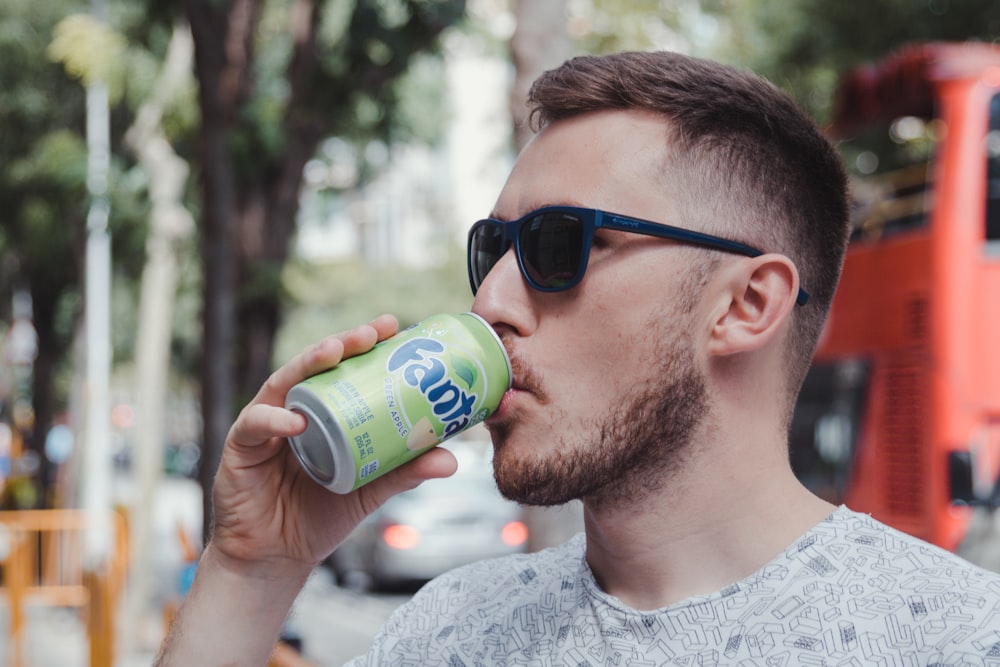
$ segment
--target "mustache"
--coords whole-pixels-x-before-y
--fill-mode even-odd
[[[534,395],[538,401],[544,404],[548,402],[548,398],[542,388],[543,382],[540,374],[531,367],[514,349],[513,344],[508,337],[501,337],[502,341],[509,357],[512,371],[512,387],[519,390],[526,391]]]

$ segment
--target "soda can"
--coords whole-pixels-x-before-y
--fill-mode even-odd
[[[302,434],[290,438],[291,446],[302,466],[315,481],[337,493],[347,493],[410,461],[445,440],[486,419],[497,407],[511,383],[511,364],[501,341],[490,325],[473,313],[434,315],[381,342],[365,354],[343,360],[337,367],[304,380],[289,391],[285,407],[307,416],[308,426]]]

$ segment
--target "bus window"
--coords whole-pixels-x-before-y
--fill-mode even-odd
[[[987,175],[986,230],[986,241],[1000,241],[1000,95],[994,95],[991,100],[990,107],[989,132],[986,139]]]
[[[844,501],[861,426],[862,412],[869,382],[869,365],[862,360],[843,359],[834,362],[814,364],[806,378],[793,417],[789,438],[791,464],[796,475],[810,490],[831,503],[838,504]]]
[[[876,239],[893,232],[917,228],[928,224],[932,184],[929,179],[929,165],[940,129],[937,121],[930,121],[913,116],[904,116],[884,125],[867,131],[841,143],[841,148],[848,168],[852,175],[851,184],[853,233],[852,240]]]

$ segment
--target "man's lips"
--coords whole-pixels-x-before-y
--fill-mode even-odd
[[[510,341],[504,340],[511,365],[512,375],[511,386],[504,394],[497,409],[487,421],[487,425],[491,421],[501,419],[513,409],[513,404],[522,396],[529,395],[533,396],[541,402],[545,402],[543,394],[539,389],[540,383],[538,378],[521,357],[514,353]]]
[[[486,425],[501,420],[509,412],[511,403],[515,400],[515,396],[519,390],[511,386],[503,395],[497,408],[485,421]]]
[[[535,374],[522,359],[513,352],[510,346],[507,346],[511,369],[511,385],[510,390],[517,391],[523,391],[538,395],[539,381]]]
[[[487,425],[492,420],[497,420],[501,419],[508,414],[520,397],[529,396],[534,396],[540,399],[539,393],[534,389],[535,385],[523,381],[519,379],[515,379],[512,383],[511,387],[506,391],[502,397],[498,407],[487,421]]]

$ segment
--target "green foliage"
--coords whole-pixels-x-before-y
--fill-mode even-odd
[[[399,98],[399,91],[395,82],[407,69],[416,55],[434,52],[434,38],[439,30],[456,22],[464,14],[465,0],[389,0],[348,2],[344,0],[330,0],[326,3],[320,32],[321,68],[311,89],[311,105],[332,111],[332,134],[363,140],[388,137],[398,119],[393,114]]]
[[[80,229],[73,229],[83,220],[86,189],[86,149],[79,136],[67,130],[58,130],[38,138],[37,144],[25,153],[12,159],[4,177],[5,193],[15,206],[13,211],[17,217],[8,227],[8,245],[5,250],[15,255],[14,262],[32,275],[44,272],[47,281],[57,284],[71,284],[75,281],[77,264],[74,254],[74,239],[80,237]]]
[[[440,59],[424,54],[415,57],[408,70],[395,82],[399,104],[395,117],[394,140],[401,142],[413,142],[434,145],[442,140],[444,129],[449,121],[444,109],[447,94],[444,67]]]
[[[312,118],[326,129],[328,136],[337,136],[363,146],[372,140],[393,141],[415,140],[433,142],[440,137],[444,85],[440,61],[431,57],[435,52],[434,31],[457,22],[464,12],[464,0],[328,0],[322,2],[316,48],[319,66],[299,88],[302,97],[293,113],[299,118]],[[229,145],[246,183],[272,170],[285,151],[291,87],[287,74],[293,55],[292,16],[289,0],[270,0],[263,3],[260,25],[255,41],[254,79],[250,99],[241,107],[238,126],[229,134]]]
[[[685,10],[690,11],[691,6],[672,0],[634,0],[624,4],[617,0],[581,0],[573,5],[573,13],[568,27],[570,35],[576,39],[582,51],[588,53],[611,53],[624,50],[645,50],[666,47],[664,42],[675,41],[682,31],[685,21]]]
[[[85,91],[80,78],[113,77],[124,61],[129,61],[121,36],[86,16],[90,3],[67,0],[34,1],[6,0],[0,18],[0,125],[0,220],[0,322],[9,317],[12,289],[30,290],[41,344],[40,352],[56,374],[47,380],[56,403],[39,412],[46,414],[66,405],[71,384],[68,379],[70,345],[82,307],[80,278],[82,274],[86,217],[88,212]],[[114,257],[122,284],[128,285],[137,275],[144,253],[144,227],[138,223],[146,218],[145,186],[128,177],[128,160],[113,157],[109,193]],[[124,92],[125,77],[119,77],[118,92]],[[74,74],[69,75],[60,63],[65,63]],[[121,126],[115,113],[115,127]]]
[[[0,15],[0,90],[5,91],[0,102],[0,161],[5,167],[0,173],[0,208],[5,232],[0,250],[3,292],[0,296],[0,315],[9,307],[11,286],[27,287],[32,276],[56,286],[74,282],[77,263],[74,253],[74,228],[81,224],[84,207],[86,160],[82,139],[75,129],[82,127],[83,91],[66,79],[57,66],[37,56],[44,52],[49,34],[59,15],[58,9],[41,3],[14,2],[11,11]]]
[[[112,100],[119,98],[124,84],[121,62],[128,44],[123,36],[114,31],[109,25],[88,14],[73,14],[61,20],[54,28],[53,38],[45,52],[52,61],[62,63],[69,75],[77,79],[85,86],[100,83],[107,83]]]
[[[33,182],[41,180],[50,180],[54,186],[64,188],[79,195],[86,191],[87,165],[86,147],[83,140],[78,134],[66,129],[56,129],[51,133],[41,136],[33,150],[27,154],[11,162],[8,168],[8,176],[13,187],[26,186]]]
[[[931,0],[922,3],[909,0],[873,0],[869,2],[830,2],[826,0],[718,0],[717,11],[724,28],[713,54],[723,60],[751,67],[791,92],[821,123],[829,121],[833,91],[841,72],[864,62],[872,62],[910,42],[937,41],[993,40],[1000,31],[1000,3],[995,0]]]
[[[583,52],[604,53],[627,49],[674,48],[756,70],[790,92],[822,123],[830,118],[832,93],[841,73],[848,68],[874,60],[912,41],[993,41],[1000,33],[1000,3],[996,0],[871,0],[867,2],[818,0],[701,0],[698,4],[668,0],[638,0],[624,4],[613,0],[580,0],[571,4],[570,32]]]
[[[445,260],[438,266],[422,270],[399,267],[372,267],[356,261],[325,264],[294,262],[287,266],[284,273],[284,284],[289,294],[299,305],[290,312],[276,346],[275,363],[283,363],[306,346],[328,335],[345,330],[372,319],[382,313],[393,313],[405,327],[437,312],[464,312],[471,307],[471,299],[464,258],[464,251],[456,246],[450,249]]]

